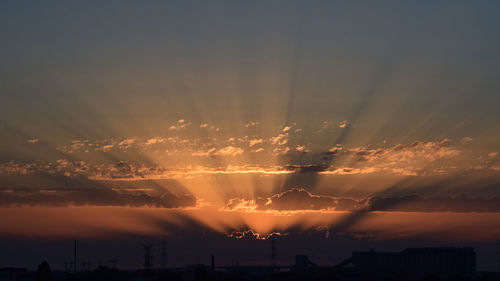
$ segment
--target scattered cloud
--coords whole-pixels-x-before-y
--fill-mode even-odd
[[[328,121],[324,121],[321,123],[321,127],[320,131],[323,130],[327,129],[344,128],[348,126],[349,124],[350,123],[346,120],[340,121],[326,120]]]
[[[183,119],[179,119],[175,124],[170,126],[169,129],[170,130],[180,130],[185,129],[191,125],[191,123],[189,122],[187,122]]]
[[[465,144],[473,141],[476,139],[469,137],[465,137],[463,138],[462,139],[462,143]]]
[[[362,174],[381,172],[387,172],[402,175],[417,175],[423,171],[430,172],[433,164],[439,160],[441,161],[453,159],[460,155],[460,151],[451,145],[452,141],[449,139],[444,139],[440,141],[417,141],[406,144],[400,144],[389,147],[368,148],[364,147],[344,148],[338,145],[332,148],[324,154],[323,159],[330,159],[342,157],[348,165],[342,166],[330,166],[327,171],[323,171],[322,174],[329,175]],[[440,166],[439,170],[436,166],[435,171],[441,173],[445,170]]]
[[[450,146],[452,140],[444,138],[443,140],[434,142],[432,141],[417,141],[406,144],[399,144],[392,147],[386,148],[369,149],[365,148],[352,148],[347,151],[360,158],[359,161],[369,161],[382,160],[390,162],[406,162],[414,160],[424,159],[430,161],[434,161],[441,158],[451,158],[459,155],[460,151]]]
[[[261,123],[252,121],[249,123],[245,124],[245,128],[249,128],[252,127],[257,126]]]
[[[250,139],[249,142],[249,147],[252,147],[258,144],[264,143],[264,140],[261,138],[257,139]]]
[[[297,145],[295,149],[296,151],[306,153],[311,151],[305,147],[307,146],[301,145]]]
[[[286,153],[290,152],[290,148],[288,147],[278,147],[273,149],[273,154],[275,155],[279,155],[288,154]]]
[[[281,133],[276,136],[272,137],[269,139],[271,143],[271,144],[276,145],[280,145],[280,146],[284,145],[288,143],[288,139],[289,135],[288,133]]]
[[[165,143],[167,140],[165,138],[159,137],[153,137],[155,138],[150,138],[145,141],[144,144],[145,146],[149,146],[159,144]]]
[[[236,156],[244,153],[244,150],[238,147],[230,146],[226,146],[226,147],[219,149],[215,154],[215,155],[230,156]]]
[[[375,167],[361,168],[343,167],[341,168],[328,168],[330,169],[324,171],[320,171],[319,174],[326,175],[346,175],[365,174],[369,174],[374,173],[379,171],[381,170]]]

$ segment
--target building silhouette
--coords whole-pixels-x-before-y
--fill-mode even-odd
[[[466,247],[462,248],[456,247],[448,247],[444,248],[409,248],[400,252],[378,252],[374,251],[360,252],[353,252],[350,262],[357,271],[367,273],[373,272],[382,273],[412,273],[417,274],[440,273],[453,274],[463,276],[473,276],[476,272],[476,254],[473,248]]]

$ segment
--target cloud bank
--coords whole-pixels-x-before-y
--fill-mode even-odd
[[[334,211],[363,212],[475,212],[488,212],[495,213],[500,212],[500,198],[474,198],[464,194],[453,196],[447,196],[425,197],[414,195],[387,197],[376,196],[359,199],[335,197],[320,195],[315,195],[304,189],[296,188],[269,197],[250,200],[235,198],[229,200],[225,207],[224,211],[256,212],[277,211],[282,212],[305,211]]]

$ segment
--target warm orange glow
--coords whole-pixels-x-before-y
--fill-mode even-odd
[[[368,237],[376,239],[394,239],[424,236],[430,236],[434,239],[444,239],[458,241],[494,241],[500,234],[500,214],[488,213],[441,213],[377,212],[367,213],[362,219],[350,226],[341,229],[337,226],[347,217],[352,216],[352,212],[304,212],[300,213],[266,212],[245,213],[221,211],[212,207],[205,207],[188,210],[169,210],[153,208],[99,207],[83,206],[85,207],[44,207],[0,208],[0,235],[55,237],[103,237],[124,233],[176,236],[192,227],[182,218],[186,215],[209,230],[236,238],[248,236],[258,239],[265,239],[271,235],[285,235],[290,231],[319,231],[328,236],[332,233],[357,237]]]

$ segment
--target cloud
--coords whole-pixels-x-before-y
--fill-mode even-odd
[[[305,147],[307,146],[301,145],[297,145],[295,149],[296,151],[306,153],[311,151]]]
[[[262,152],[266,149],[262,148],[256,148],[258,149],[253,149],[249,151],[252,153],[257,153]]]
[[[39,139],[37,138],[30,138],[32,139],[28,139],[27,142],[33,144],[39,142]]]
[[[244,212],[248,213],[257,212],[270,212],[274,211],[283,212],[319,211],[324,212],[346,211],[355,212],[376,212],[380,211],[389,212],[477,212],[496,213],[500,212],[500,198],[474,198],[464,194],[456,196],[447,196],[425,197],[415,195],[384,197],[376,196],[358,199],[336,197],[320,195],[315,195],[304,189],[294,188],[287,191],[269,197],[247,200],[239,198],[234,198],[229,200],[224,208],[225,211],[232,212]]]
[[[91,174],[90,178],[97,179],[126,179],[149,178],[153,178],[157,176],[165,173],[165,169],[160,167],[155,166],[135,165],[129,163],[124,161],[120,161],[115,164],[111,165],[99,165],[95,167]]]
[[[159,137],[153,137],[155,138],[150,138],[145,141],[144,144],[145,146],[149,146],[157,144],[159,144],[163,143],[167,141],[165,138]]]
[[[250,139],[249,142],[249,147],[253,147],[253,146],[264,142],[264,140],[260,138],[258,139]]]
[[[219,156],[228,157],[251,155],[254,159],[252,165],[260,168],[255,170],[267,170],[270,163],[264,156],[274,157],[288,155],[293,158],[283,158],[282,168],[293,172],[290,179],[285,182],[287,188],[294,186],[298,183],[302,186],[312,186],[318,176],[370,174],[380,173],[406,176],[435,175],[447,174],[468,169],[477,173],[481,170],[496,173],[499,162],[494,153],[487,153],[475,158],[475,162],[471,162],[467,153],[463,153],[453,145],[451,140],[445,139],[438,141],[417,141],[389,146],[385,144],[380,146],[346,147],[339,144],[320,148],[309,143],[305,145],[297,142],[293,138],[289,143],[289,132],[279,133],[276,137],[264,138],[255,135],[238,137],[230,136],[218,137],[193,137],[168,136],[120,138],[90,141],[85,139],[72,141],[59,150],[68,153],[93,152],[97,155],[86,155],[79,158],[93,162],[85,171],[77,167],[78,159],[73,166],[65,167],[63,172],[59,163],[0,163],[0,173],[13,173],[16,169],[25,173],[39,171],[51,173],[61,172],[70,177],[80,174],[90,178],[111,180],[116,179],[127,179],[178,178],[184,175],[193,176],[184,169],[197,162],[199,157],[210,157]],[[109,159],[129,159],[130,162],[110,163],[101,154],[109,151],[113,152]],[[220,171],[227,169],[215,162],[207,164],[206,170],[213,169]],[[150,163],[174,163],[178,163],[170,166],[155,165]],[[240,163],[232,162],[226,165],[236,165]],[[79,159],[75,155],[67,158]],[[298,174],[306,173],[302,179]],[[136,159],[145,159],[142,163]],[[238,157],[234,161],[242,159]]]
[[[458,156],[462,153],[451,145],[452,141],[448,139],[444,139],[440,141],[415,141],[411,143],[403,144],[398,144],[391,147],[368,148],[364,147],[344,148],[338,145],[332,148],[327,152],[323,153],[323,160],[330,160],[343,157],[345,166],[338,166],[332,165],[325,171],[320,174],[329,175],[364,174],[383,172],[401,175],[414,176],[418,175],[422,172],[433,173],[438,174],[447,173],[451,168],[441,165],[432,169],[432,165],[439,160],[449,160]]]
[[[286,233],[274,232],[268,233],[264,233],[266,234],[256,232],[252,230],[245,230],[241,231],[234,231],[229,234],[228,233],[228,237],[239,239],[264,240],[271,238],[273,236],[284,236],[288,234]]]
[[[238,147],[230,146],[226,146],[226,147],[219,149],[215,154],[215,155],[230,156],[236,156],[244,153],[244,150]]]
[[[315,165],[316,164],[311,164],[309,165],[287,165],[285,166],[287,170],[288,170],[301,173],[316,173],[324,171],[328,168],[326,165],[321,164]]]
[[[53,163],[48,162],[22,163],[9,162],[0,164],[0,175],[23,175],[62,176],[66,178],[86,178],[91,180],[110,181],[117,180],[121,181],[126,180],[178,179],[179,178],[189,178],[193,176],[200,176],[214,174],[248,174],[279,175],[292,173],[299,169],[298,167],[293,168],[279,165],[229,165],[221,167],[201,166],[196,166],[190,165],[183,167],[177,167],[173,169],[167,169],[160,166],[150,166],[142,164],[133,164],[123,161],[119,161],[114,164],[91,164],[84,161],[71,161],[64,159],[60,159]]]
[[[321,129],[326,129],[334,127],[335,122],[330,120],[328,121],[323,121],[321,125]]]
[[[239,198],[231,198],[227,203],[224,210],[229,211],[240,211],[249,213],[250,212],[256,212],[258,207],[255,200],[247,200]]]
[[[217,126],[208,124],[209,123],[201,123],[200,126],[201,129],[210,129],[215,131],[218,132],[220,131],[220,127],[219,129]]]
[[[131,147],[134,143],[135,142],[135,138],[128,138],[130,139],[125,139],[121,141],[118,143],[118,147],[121,149],[126,150]]]
[[[474,138],[469,137],[465,137],[463,138],[462,139],[462,143],[465,144],[475,140]]]
[[[106,152],[107,151],[111,150],[114,146],[114,144],[110,144],[108,145],[103,145],[102,147],[102,151]]]
[[[215,153],[217,149],[215,148],[211,148],[205,151],[197,151],[192,153],[191,155],[194,156],[199,156],[201,157],[206,156],[210,156],[215,154],[213,153]]]
[[[327,170],[323,171],[319,171],[319,174],[326,175],[346,175],[365,174],[369,174],[381,171],[379,169],[375,167],[359,168],[345,167],[341,167],[343,168],[330,168]],[[403,171],[398,171],[393,169],[392,171],[402,172]]]
[[[249,128],[252,127],[257,126],[261,123],[252,121],[250,123],[246,124],[245,123],[245,128]]]
[[[464,194],[455,196],[423,197],[415,195],[411,195],[398,197],[380,197],[376,196],[365,200],[366,210],[375,211],[392,211],[415,212],[500,212],[500,198],[491,198],[487,199],[479,198],[473,198]]]
[[[95,164],[91,165],[83,161],[71,161],[64,159],[60,159],[53,163],[47,162],[21,163],[9,162],[0,164],[0,174],[7,175],[17,174],[18,175],[40,174],[55,175],[61,175],[69,178],[76,177],[83,177],[91,179],[103,180],[116,179],[141,179],[151,178],[162,175],[166,173],[166,169],[156,166],[147,166],[142,164],[134,165],[124,161],[119,161],[114,164]]]
[[[434,161],[440,158],[451,158],[459,155],[460,151],[450,146],[452,140],[444,138],[443,140],[434,142],[432,141],[417,141],[406,144],[399,144],[392,147],[386,148],[369,149],[365,148],[354,148],[347,150],[351,154],[358,157],[360,161],[371,161],[380,160],[387,161],[392,163],[397,162],[405,162],[424,159],[430,161]]]
[[[273,149],[273,154],[276,155],[280,155],[287,154],[290,150],[290,148],[288,147],[278,147]]]
[[[43,169],[45,167],[39,163],[16,163],[12,161],[11,162],[3,163],[0,164],[0,174],[8,175],[9,174],[16,174],[25,175],[34,173],[39,171]]]
[[[334,208],[336,202],[334,198],[326,196],[322,196],[314,195],[304,189],[295,188],[288,191],[278,194],[272,196],[262,205],[258,206],[258,209],[288,210],[318,210]]]
[[[276,136],[252,135],[215,137],[211,136],[172,136],[140,137],[107,139],[91,141],[87,140],[75,140],[57,149],[66,153],[102,153],[113,152],[112,157],[119,157],[123,159],[139,159],[145,155],[154,162],[165,163],[170,160],[179,161],[174,157],[181,157],[187,161],[192,157],[235,156],[258,153],[272,157],[290,155],[289,164],[301,163],[314,165],[318,163],[323,165],[330,162],[331,166],[321,174],[325,175],[337,175],[379,173],[391,173],[398,175],[444,174],[455,171],[460,168],[466,169],[482,167],[486,170],[493,166],[498,166],[493,163],[484,163],[485,159],[477,160],[483,163],[471,163],[459,162],[458,156],[471,157],[453,145],[451,140],[446,138],[439,141],[417,141],[389,146],[386,143],[374,146],[350,147],[338,144],[331,146],[331,144],[313,145],[302,137],[297,139],[293,138],[292,125],[280,129]],[[175,123],[181,126],[189,123],[181,119]],[[269,162],[260,157],[257,161],[264,165]],[[332,126],[337,126],[338,121],[332,122]],[[192,162],[200,160],[191,158]],[[92,159],[90,155],[84,159]]]
[[[315,210],[351,210],[356,209],[355,205],[356,201],[346,198],[337,198],[326,196],[313,195],[308,190],[297,188],[292,189],[266,198],[258,198],[254,200],[249,200],[234,198],[228,201],[225,207],[226,211],[254,212],[261,211],[292,211]]]
[[[187,122],[183,119],[179,119],[175,124],[170,126],[169,129],[170,130],[180,130],[185,129],[191,125],[191,123],[189,122]]]
[[[288,143],[288,133],[280,133],[280,134],[274,137],[272,137],[269,139],[271,143],[271,144],[276,145],[280,145],[280,146],[284,145]]]
[[[339,128],[343,128],[347,127],[349,123],[348,122],[347,120],[340,121],[326,120],[328,121],[324,121],[321,123],[321,127],[319,131],[321,131],[327,129],[333,129],[337,127]]]
[[[193,195],[182,195],[178,196],[166,191],[162,194],[157,196],[151,196],[139,190],[135,191],[104,188],[83,188],[54,189],[25,189],[16,188],[10,189],[4,188],[0,190],[0,206],[67,206],[71,205],[78,206],[86,205],[99,206],[118,206],[141,207],[172,208],[195,207],[197,200]]]

